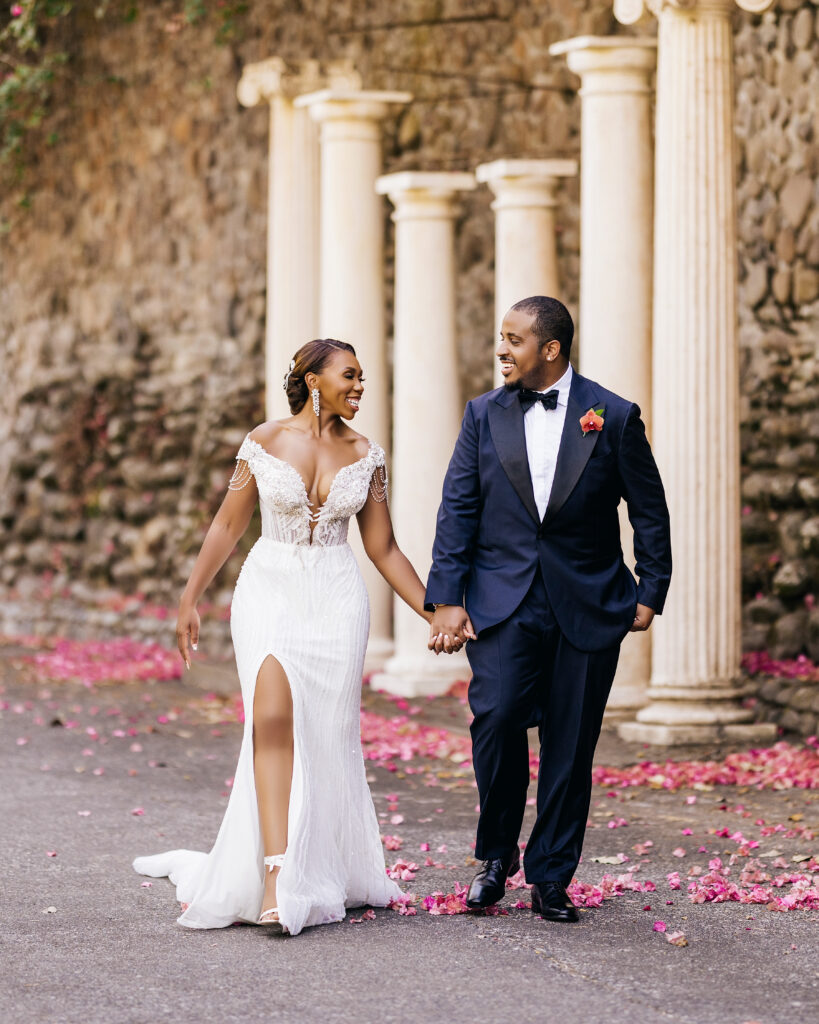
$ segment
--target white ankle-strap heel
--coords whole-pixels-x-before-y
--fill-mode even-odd
[[[257,922],[259,924],[284,930],[279,919],[279,907],[274,907],[262,912]],[[269,873],[276,867],[280,867],[284,864],[285,853],[264,857],[263,862]]]

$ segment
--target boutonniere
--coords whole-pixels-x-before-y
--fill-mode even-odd
[[[589,409],[585,415],[581,417],[579,421],[582,432],[585,435],[591,432],[598,431],[602,431],[604,423],[605,422],[603,417],[604,407],[597,409]]]

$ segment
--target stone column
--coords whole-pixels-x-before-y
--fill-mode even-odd
[[[647,38],[584,36],[550,46],[551,55],[566,55],[568,67],[581,78],[581,252],[579,336],[579,372],[639,404],[648,430],[651,422],[651,345],[653,217],[653,143],[651,117],[652,80],[656,62],[656,41]],[[627,635],[622,648],[616,676],[607,707],[618,714],[644,706],[651,667],[651,633]],[[626,565],[634,566],[631,529],[624,503],[621,507],[621,529]]]
[[[577,163],[573,160],[499,160],[476,167],[477,181],[488,184],[496,198],[492,205],[495,215],[495,295],[496,345],[503,316],[513,303],[528,296],[537,294],[559,296],[559,289],[554,210],[556,205],[555,190],[560,178],[577,174]],[[503,382],[495,359],[495,381],[498,386]]]
[[[411,101],[409,92],[371,92],[348,89],[329,89],[298,97],[295,107],[308,109],[320,127],[321,163],[321,198],[319,335],[346,341],[354,345],[367,379],[361,413],[355,418],[355,428],[390,450],[389,388],[386,355],[383,251],[384,221],[383,202],[374,190],[382,166],[381,123],[394,107]],[[391,629],[391,595],[388,587],[358,546],[356,553],[370,594],[371,624],[367,669],[378,668],[392,652]]]
[[[653,405],[653,447],[665,483],[671,516],[674,574],[665,614],[653,624],[652,674],[648,705],[637,713],[637,721],[620,725],[621,734],[629,740],[665,744],[733,739],[754,742],[774,739],[775,725],[752,723],[752,712],[742,706],[739,679],[740,639],[739,486],[739,387],[737,329],[737,237],[735,195],[732,0],[651,0],[650,8],[659,18],[656,129]],[[622,22],[635,22],[644,11],[642,0],[615,0],[615,13]],[[743,10],[762,11],[771,0],[737,0]]]
[[[457,193],[476,187],[472,174],[453,172],[405,172],[379,177],[377,191],[388,196],[395,208],[395,305],[393,403],[392,515],[398,542],[424,581],[429,571],[436,518],[445,472],[459,429],[462,409],[457,361],[454,226]],[[398,598],[394,600],[395,653],[373,684],[407,696],[444,693],[455,679],[468,679],[471,674],[464,653],[437,657],[426,649],[429,632],[426,624]]]
[[[319,154],[318,129],[306,111],[294,108],[293,99],[300,92],[318,88],[321,83],[318,61],[305,62],[296,69],[289,67],[283,59],[274,57],[245,67],[237,89],[239,101],[249,107],[266,101],[270,108],[268,203],[266,351],[265,356],[266,410],[268,418],[279,418],[290,414],[281,382],[292,354],[300,345],[316,336],[318,324]]]

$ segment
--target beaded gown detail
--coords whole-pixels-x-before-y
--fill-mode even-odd
[[[253,703],[258,672],[269,654],[279,661],[288,677],[293,702],[294,764],[288,816],[288,847],[276,882],[280,922],[293,936],[305,927],[342,920],[348,907],[366,905],[385,906],[402,892],[386,874],[378,823],[367,782],[360,740],[360,691],[369,625],[369,605],[365,586],[347,538],[348,519],[363,507],[370,492],[382,501],[386,483],[384,451],[372,441],[364,457],[338,471],[323,507],[313,513],[302,477],[292,465],[273,456],[248,436],[239,449],[237,475],[252,473],[258,487],[263,533],[250,551],[239,573],[231,609],[231,629],[246,718],[238,764],[228,805],[214,845],[209,853],[181,850],[135,859],[132,866],[141,874],[169,878],[177,887],[177,899],[187,906],[177,922],[190,928],[219,928],[239,921],[256,922],[263,902],[264,869],[253,765]]]

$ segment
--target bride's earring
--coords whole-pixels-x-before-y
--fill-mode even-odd
[[[320,393],[318,388],[314,387],[311,392],[312,398],[313,410],[317,418],[320,416]]]

